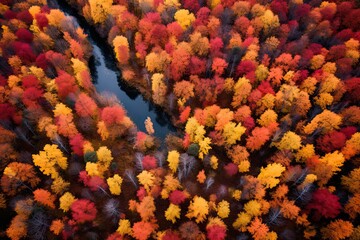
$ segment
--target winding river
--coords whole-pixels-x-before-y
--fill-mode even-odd
[[[87,23],[85,19],[81,16],[63,0],[58,1],[54,0],[47,1],[49,6],[55,8],[59,8],[68,15],[73,17],[76,24],[83,28],[85,33],[88,34],[88,39],[93,47],[93,56],[90,60],[89,65],[93,81],[94,84],[98,92],[107,92],[115,94],[126,110],[128,115],[137,126],[140,131],[145,131],[144,121],[147,117],[151,118],[155,132],[155,136],[163,140],[169,132],[176,132],[176,128],[172,125],[171,120],[169,115],[165,113],[162,109],[144,98],[137,89],[134,88],[127,85],[125,81],[121,79],[121,72],[117,67],[115,58],[112,50],[105,40],[101,38],[94,28]]]

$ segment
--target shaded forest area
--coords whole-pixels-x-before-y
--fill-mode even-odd
[[[12,239],[160,239],[164,240],[185,239],[250,239],[261,240],[284,239],[360,239],[359,215],[360,211],[360,64],[360,10],[358,1],[308,1],[296,0],[254,1],[215,0],[211,1],[177,0],[67,0],[112,47],[124,81],[140,90],[142,94],[171,114],[182,133],[181,137],[169,134],[164,144],[155,137],[151,119],[145,121],[146,132],[139,131],[115,95],[97,93],[92,82],[89,66],[92,48],[83,29],[77,27],[75,20],[58,9],[49,8],[45,0],[0,0],[1,37],[0,42],[0,207],[2,214],[0,224],[0,237]]]

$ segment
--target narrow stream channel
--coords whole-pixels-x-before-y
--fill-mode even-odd
[[[94,84],[98,92],[108,92],[116,95],[126,110],[128,115],[137,126],[140,131],[145,131],[144,121],[148,116],[152,120],[155,132],[155,136],[163,140],[168,133],[176,132],[176,128],[172,125],[170,116],[164,112],[161,108],[155,105],[143,97],[138,90],[126,84],[121,78],[121,74],[116,64],[112,49],[107,44],[106,40],[101,38],[94,27],[90,26],[83,17],[77,14],[76,10],[71,7],[63,0],[58,1],[54,0],[49,0],[48,5],[53,8],[59,8],[67,15],[73,17],[76,24],[83,28],[85,33],[88,34],[88,39],[93,47],[93,56],[90,60],[89,65]]]

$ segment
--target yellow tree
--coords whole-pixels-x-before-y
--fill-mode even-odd
[[[146,191],[149,192],[150,192],[150,187],[152,187],[154,185],[155,177],[152,173],[145,170],[138,174],[137,177],[141,185],[143,185]]]
[[[312,134],[316,129],[320,129],[323,134],[327,133],[335,129],[338,129],[340,124],[342,123],[342,117],[339,115],[328,110],[324,110],[324,111],[313,118],[311,122],[304,127],[304,132],[307,134]]]
[[[220,218],[224,218],[223,219],[228,217],[230,213],[230,206],[229,202],[225,201],[227,200],[222,200],[222,201],[218,203],[217,210],[217,214]]]
[[[170,203],[170,204],[167,210],[165,211],[165,215],[166,219],[170,221],[174,224],[176,222],[176,218],[180,219],[181,208],[177,205]]]
[[[108,16],[112,5],[113,4],[113,0],[89,0],[90,10],[91,16],[94,22],[97,23],[104,23]]]
[[[204,198],[197,196],[195,196],[191,202],[188,208],[188,212],[185,216],[191,219],[191,218],[195,218],[196,223],[203,222],[206,218],[209,212],[209,207],[208,203]]]
[[[236,123],[232,122],[228,122],[224,127],[222,135],[223,135],[225,141],[228,145],[232,145],[236,143],[236,141],[240,140],[241,136],[245,133],[246,129],[246,128],[241,125],[241,123],[238,123],[236,126]]]
[[[175,150],[171,151],[169,151],[167,161],[168,161],[170,170],[174,173],[176,172],[178,167],[180,154]]]
[[[39,167],[41,172],[43,172],[44,175],[51,176],[52,179],[55,179],[59,177],[58,168],[65,170],[67,167],[67,158],[63,156],[63,153],[58,149],[57,145],[51,144],[53,145],[46,144],[44,148],[44,151],[40,151],[39,154],[36,154],[32,155],[33,161],[35,165]]]
[[[251,91],[252,87],[249,80],[247,78],[243,77],[242,76],[236,83],[234,87],[234,94],[233,99],[231,105],[235,108],[239,106],[244,102],[246,101]]]
[[[152,85],[153,99],[155,103],[160,105],[164,103],[167,90],[167,87],[163,81],[164,75],[159,73],[155,73],[152,77]]]
[[[183,29],[187,29],[192,23],[194,20],[195,22],[195,18],[194,14],[189,12],[188,10],[184,9],[180,9],[175,13],[174,18],[179,24]]]
[[[281,181],[277,178],[281,176],[282,172],[286,171],[285,170],[285,167],[278,163],[274,163],[272,164],[268,164],[266,168],[263,168],[262,166],[260,173],[257,178],[266,188],[272,188],[276,186],[276,185]]]
[[[67,192],[63,194],[59,199],[60,205],[60,209],[61,209],[65,212],[67,212],[70,208],[73,202],[75,202],[77,199],[69,192]]]
[[[101,146],[96,152],[97,157],[98,161],[97,160],[98,169],[100,173],[100,175],[103,175],[104,172],[107,171],[113,159],[111,152],[106,146]]]
[[[295,133],[291,131],[287,131],[282,138],[279,143],[275,144],[278,149],[281,150],[298,150],[301,146],[301,140],[300,136]]]
[[[121,186],[123,179],[117,174],[116,174],[112,177],[107,179],[107,181],[109,188],[110,192],[114,195],[120,195],[121,191]]]

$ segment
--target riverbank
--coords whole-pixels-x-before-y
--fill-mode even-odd
[[[124,81],[121,77],[121,71],[117,66],[115,58],[111,47],[106,42],[106,38],[102,38],[93,26],[88,25],[85,19],[81,16],[69,5],[63,1],[60,4],[60,9],[69,15],[74,17],[78,22],[79,26],[83,28],[88,36],[89,41],[94,47],[92,60],[90,59],[89,67],[94,83],[94,85],[99,92],[108,92],[116,95],[116,96],[127,111],[128,115],[137,126],[140,131],[146,132],[144,121],[149,117],[153,122],[153,127],[155,131],[154,136],[158,137],[163,142],[169,133],[175,134],[177,131],[176,127],[171,123],[175,122],[173,117],[171,117],[165,110],[151,102],[150,92],[148,92],[144,95],[146,89],[135,89],[140,85],[132,84],[132,87],[129,82]],[[50,7],[57,7],[59,2],[54,1],[50,1]]]

